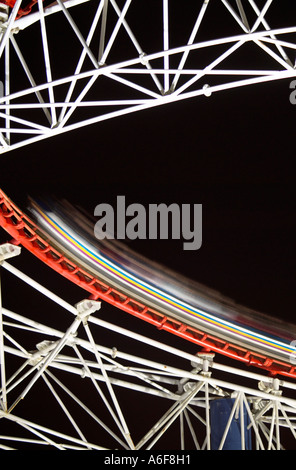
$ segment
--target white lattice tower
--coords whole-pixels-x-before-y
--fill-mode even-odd
[[[0,139],[3,152],[84,126],[153,107],[199,96],[210,96],[217,91],[295,77],[295,7],[293,2],[281,2],[281,17],[278,16],[278,1],[235,0],[173,1],[140,2],[135,0],[115,0],[85,1],[78,0],[58,1],[49,5],[39,0],[30,13],[24,16],[21,0],[17,0],[12,10],[3,6],[0,52],[3,95],[0,101],[1,132]]]
[[[7,273],[29,285],[31,299],[19,314],[5,307],[5,289],[0,310],[1,408],[1,448],[52,446],[59,449],[77,448],[96,449],[106,448],[139,449],[161,448],[163,439],[178,435],[179,448],[211,448],[210,403],[218,398],[233,398],[233,407],[220,444],[222,448],[231,422],[246,410],[254,445],[260,448],[281,448],[287,445],[283,436],[288,435],[293,447],[295,439],[295,383],[288,381],[220,364],[213,355],[185,353],[187,347],[172,347],[165,339],[159,340],[103,319],[104,305],[86,300],[71,304],[18,269],[16,257],[10,265],[6,258],[20,254],[16,246],[4,245],[1,252],[1,272],[5,282]],[[282,2],[282,17],[278,18],[274,8],[280,1],[228,0],[139,2],[135,0],[67,1],[48,4],[39,0],[28,15],[24,15],[21,1],[17,0],[11,9],[2,4],[0,53],[1,57],[0,140],[2,153],[72,130],[112,118],[189,98],[210,97],[214,93],[239,87],[295,77],[294,57],[296,45],[295,7],[292,2]],[[43,306],[38,305],[39,296],[38,292],[50,299],[52,316],[40,316]],[[143,347],[137,356],[124,348],[126,338]],[[153,360],[147,352],[150,347],[157,353]],[[142,427],[134,418],[140,409]],[[111,347],[110,331],[117,339]],[[18,285],[9,292],[20,293]],[[242,449],[246,446],[242,431]]]
[[[6,243],[1,248],[1,272],[7,289],[2,293],[8,292],[7,276],[12,285],[20,280],[29,292],[25,299],[31,315],[15,312],[2,306],[0,323],[1,385],[1,448],[38,448],[48,446],[58,449],[102,449],[143,450],[168,449],[211,449],[211,404],[218,399],[232,399],[232,407],[219,446],[222,450],[231,425],[234,420],[252,433],[253,449],[280,449],[293,447],[296,436],[295,427],[295,383],[242,368],[226,366],[216,361],[215,355],[204,352],[193,354],[186,351],[186,341],[182,348],[171,346],[164,335],[163,342],[104,319],[105,304],[85,299],[73,305],[18,269],[15,256],[20,254],[20,248]],[[246,448],[246,435],[241,432],[241,449]],[[133,343],[129,351],[124,350],[126,338]],[[49,310],[44,310],[43,295],[50,303]]]

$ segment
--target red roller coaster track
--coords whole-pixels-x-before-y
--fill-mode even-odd
[[[266,370],[272,375],[282,375],[296,379],[296,368],[290,364],[273,359],[215,337],[167,316],[129,297],[96,278],[92,276],[61,253],[47,242],[34,222],[27,216],[6,196],[0,188],[0,226],[13,237],[12,244],[21,245],[58,273],[90,293],[92,299],[100,299],[132,315],[153,325],[158,328],[174,334],[201,347],[206,351],[218,353],[244,363],[249,366],[254,366]]]
[[[38,1],[39,0],[31,0],[24,8],[20,8],[18,11],[18,13],[16,19],[18,19],[23,16],[27,15],[32,12],[31,11],[33,7]],[[16,2],[16,0],[3,0],[1,3],[8,6],[8,7],[13,8]]]
[[[290,364],[273,359],[222,340],[164,315],[114,289],[105,283],[94,277],[78,266],[52,246],[41,236],[35,223],[28,217],[6,196],[0,188],[0,225],[13,237],[12,244],[21,245],[51,268],[91,294],[92,299],[100,299],[157,327],[200,346],[205,350],[215,352],[242,362],[250,366],[255,366],[268,371],[273,375],[284,375],[288,377],[296,378],[296,368]]]

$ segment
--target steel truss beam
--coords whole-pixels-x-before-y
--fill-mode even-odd
[[[218,398],[233,398],[233,405],[218,448],[223,449],[232,421],[240,418],[243,427],[243,409],[247,411],[248,427],[252,432],[254,449],[282,449],[286,447],[284,435],[294,442],[296,438],[295,421],[296,416],[295,383],[237,368],[226,366],[216,361],[216,355],[200,351],[195,354],[186,352],[186,344],[180,349],[159,341],[138,333],[131,328],[124,328],[103,319],[104,304],[86,299],[72,305],[15,267],[6,260],[20,253],[20,248],[9,244],[1,245],[1,275],[7,286],[7,275],[12,283],[21,280],[31,291],[33,301],[29,303],[32,315],[17,313],[0,305],[1,393],[0,397],[1,449],[48,446],[58,449],[109,449],[138,450],[159,449],[167,435],[181,449],[211,449],[211,405]],[[46,316],[36,302],[38,292],[50,302],[50,315]],[[126,337],[133,342],[132,353],[123,351]],[[57,312],[58,323],[66,325],[64,330],[51,326]],[[245,449],[245,433],[241,432],[241,448]],[[33,402],[37,418],[31,419]],[[11,290],[1,292],[4,299]]]
[[[289,27],[273,29],[268,17],[273,18],[273,8],[280,2],[276,0],[259,1],[249,0],[232,2],[225,0],[188,1],[185,9],[183,2],[173,8],[168,0],[153,5],[153,15],[149,16],[152,7],[149,2],[141,2],[141,9],[135,0],[59,0],[48,6],[40,0],[35,11],[26,16],[17,16],[21,4],[18,0],[11,11],[3,5],[4,11],[0,25],[1,38],[0,51],[4,92],[0,100],[0,137],[1,151],[5,152],[53,136],[75,129],[134,112],[199,96],[210,96],[215,92],[277,80],[290,79],[296,75],[293,59],[296,46],[295,36],[296,28],[292,14],[286,6],[287,24],[292,21]],[[219,18],[219,25],[226,24],[227,28],[222,37],[215,35],[214,19]],[[176,25],[176,16],[190,9],[190,20],[180,18]],[[55,21],[62,27],[63,38],[56,38]],[[57,70],[54,64],[64,62],[65,70]],[[32,55],[30,46],[33,42],[38,45]]]

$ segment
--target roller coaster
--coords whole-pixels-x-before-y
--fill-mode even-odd
[[[1,449],[51,446],[58,449],[213,449],[237,448],[278,449],[295,447],[296,326],[254,311],[148,260],[116,241],[95,239],[91,220],[68,203],[31,201],[28,210],[22,210],[1,189],[0,194],[0,225],[12,239],[0,246],[1,273],[24,283],[43,296],[56,304],[57,315],[18,314],[1,306],[0,352],[1,356]],[[0,98],[0,152],[7,153],[63,133],[135,112],[195,97],[206,97],[229,89],[294,78],[296,74],[292,58],[296,45],[295,7],[286,6],[285,26],[280,28],[276,1],[190,1],[186,6],[165,0],[144,6],[135,0],[60,1],[48,5],[40,0],[24,6],[18,0],[1,4],[0,48],[4,95]],[[64,282],[70,281],[85,296],[74,305],[15,266],[23,248]],[[105,304],[129,315],[104,319]],[[253,49],[263,55],[260,69],[246,58]],[[71,75],[55,67],[60,55],[65,61],[65,70],[72,69]],[[219,422],[219,405],[228,410],[225,424]],[[219,15],[223,18],[217,27],[217,36],[208,28]],[[60,28],[67,32],[61,41],[51,37]],[[244,67],[234,70],[233,65],[240,52]],[[186,27],[175,35],[170,25],[175,23]],[[31,52],[32,37],[36,39],[36,54]],[[141,325],[139,333],[133,330],[133,321]],[[146,396],[142,405],[137,404],[138,396]],[[226,364],[217,363],[216,358],[226,358]],[[35,411],[22,405],[34,403]],[[139,24],[139,17],[145,18],[145,26]],[[137,413],[141,414],[141,426],[137,421]],[[123,352],[127,341],[129,352]],[[270,68],[265,69],[265,56]],[[63,418],[55,419],[60,411]]]

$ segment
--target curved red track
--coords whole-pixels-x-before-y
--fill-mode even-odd
[[[31,11],[33,7],[38,1],[39,0],[31,0],[26,6],[25,8],[20,8],[18,11],[18,13],[16,19],[17,19],[23,16],[28,15]],[[1,4],[2,3],[6,5],[11,8],[13,8],[16,2],[16,0],[2,0]]]
[[[47,242],[34,222],[25,214],[8,198],[0,188],[0,226],[13,237],[12,244],[21,245],[51,268],[88,292],[92,299],[100,299],[116,307],[153,325],[158,328],[174,334],[203,348],[203,350],[218,353],[244,363],[250,366],[255,366],[268,371],[272,375],[282,375],[296,379],[296,367],[288,363],[273,359],[225,341],[165,315],[125,295],[99,279],[92,276]]]

